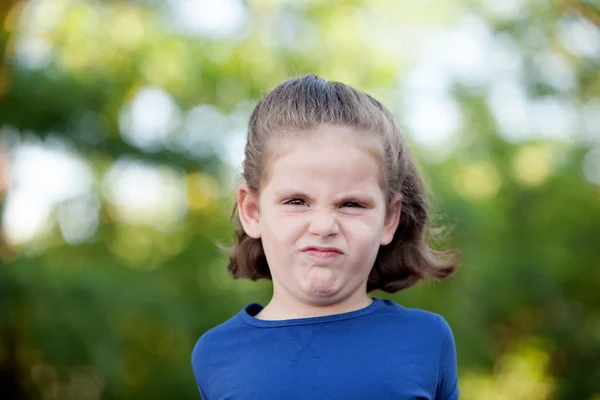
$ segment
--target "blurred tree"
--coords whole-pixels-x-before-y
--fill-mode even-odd
[[[456,276],[441,285],[423,285],[391,297],[404,304],[433,310],[447,317],[456,335],[464,399],[590,399],[600,395],[600,337],[599,267],[600,199],[599,195],[600,35],[597,6],[587,1],[525,2],[460,1],[435,3],[382,1],[290,2],[280,1],[112,2],[40,0],[31,2],[5,1],[0,6],[2,64],[0,68],[0,156],[12,165],[2,200],[0,258],[0,379],[3,399],[78,399],[198,398],[189,360],[192,345],[203,332],[227,318],[249,301],[268,301],[269,283],[232,281],[225,273],[225,257],[215,246],[216,239],[231,244],[232,176],[236,175],[246,122],[256,98],[285,78],[309,72],[353,84],[382,100],[399,118],[427,176],[442,223],[454,228],[442,245],[460,247],[465,261]]]

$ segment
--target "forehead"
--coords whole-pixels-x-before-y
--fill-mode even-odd
[[[263,177],[265,186],[288,186],[292,185],[297,188],[315,189],[321,191],[344,191],[364,189],[374,186],[379,189],[384,189],[383,151],[381,141],[376,137],[358,132],[350,128],[332,127],[323,127],[318,130],[310,132],[301,136],[287,137],[275,140],[270,146],[270,155],[265,169],[267,173]]]

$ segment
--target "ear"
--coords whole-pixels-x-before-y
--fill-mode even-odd
[[[384,222],[383,232],[381,241],[381,245],[388,245],[392,241],[399,224],[401,214],[402,198],[402,194],[396,194],[392,199],[387,208],[386,214]]]
[[[259,198],[253,194],[247,184],[243,183],[238,188],[236,193],[238,212],[241,224],[246,234],[252,238],[256,239],[260,238],[259,219],[260,215],[259,210]]]

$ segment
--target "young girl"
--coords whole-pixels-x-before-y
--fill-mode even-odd
[[[198,341],[192,353],[192,365],[203,400],[296,399],[455,399],[459,397],[454,339],[448,323],[436,313],[403,307],[392,301],[369,297],[368,293],[376,289],[391,293],[407,288],[425,278],[445,278],[455,270],[458,257],[456,251],[438,252],[428,247],[428,208],[425,189],[414,162],[389,111],[373,98],[345,84],[325,81],[313,74],[281,83],[259,102],[250,118],[243,174],[245,182],[237,189],[237,205],[240,227],[228,267],[233,276],[255,279],[265,278],[273,280],[273,295],[268,305],[250,304],[229,320],[205,333]]]

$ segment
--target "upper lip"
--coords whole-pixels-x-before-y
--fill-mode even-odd
[[[342,250],[339,249],[334,247],[311,246],[310,246],[305,246],[307,247],[302,248],[302,251],[306,251],[310,250],[321,251],[325,252],[326,251],[331,251],[343,254]]]

